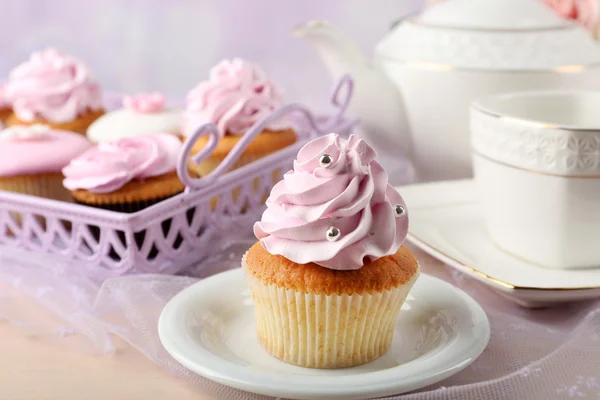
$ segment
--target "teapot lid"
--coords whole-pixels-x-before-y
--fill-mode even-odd
[[[376,55],[383,61],[417,64],[422,67],[446,70],[450,68],[499,71],[506,70],[577,72],[596,65],[600,66],[600,46],[589,34],[580,27],[562,18],[538,0],[448,0],[426,10],[421,16],[398,24],[377,46]]]
[[[539,1],[521,0],[455,0],[441,3],[425,11],[418,19],[421,24],[435,26],[453,28],[476,29],[546,29],[566,27],[570,24]]]

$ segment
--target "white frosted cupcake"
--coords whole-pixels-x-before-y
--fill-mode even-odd
[[[87,137],[95,143],[160,132],[179,135],[182,115],[182,110],[166,108],[166,99],[161,93],[150,93],[123,97],[123,108],[118,110],[107,113],[95,121],[87,130]]]
[[[286,362],[311,368],[344,368],[369,362],[384,354],[391,345],[396,317],[419,273],[418,263],[410,250],[401,246],[408,232],[408,217],[403,199],[388,183],[387,174],[375,160],[375,151],[357,136],[353,135],[346,141],[334,133],[311,141],[301,149],[291,171],[273,188],[261,221],[255,223],[254,232],[259,240],[244,256],[242,263],[255,304],[258,336],[261,344],[270,354]]]

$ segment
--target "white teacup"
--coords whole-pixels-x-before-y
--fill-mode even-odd
[[[527,92],[496,95],[475,100],[471,110],[471,132],[475,177],[478,185],[490,236],[497,246],[514,255],[535,264],[553,268],[569,268],[600,267],[600,92]]]

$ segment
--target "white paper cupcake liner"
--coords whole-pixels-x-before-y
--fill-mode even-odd
[[[242,264],[255,304],[257,332],[260,343],[270,354],[288,363],[311,368],[342,368],[363,364],[379,358],[390,348],[396,319],[402,305],[418,276],[418,272],[404,285],[387,291],[352,295],[332,295],[308,293],[279,287],[272,284],[266,284],[249,272],[244,255]]]

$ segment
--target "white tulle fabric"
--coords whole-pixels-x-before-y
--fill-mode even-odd
[[[251,243],[251,239],[240,239],[223,245],[216,257],[189,271],[193,277],[146,275],[110,279],[104,282],[95,282],[81,275],[80,265],[58,262],[48,257],[0,247],[0,317],[53,341],[57,345],[68,346],[74,336],[87,339],[76,347],[65,348],[65,351],[88,351],[118,358],[114,337],[123,339],[165,370],[196,383],[200,392],[224,399],[262,399],[266,397],[233,390],[194,375],[174,361],[161,346],[157,333],[157,322],[161,309],[172,296],[198,279],[220,271],[238,267],[240,258]],[[600,385],[600,301],[577,303],[551,309],[527,310],[514,305],[475,281],[446,267],[436,260],[417,251],[423,271],[449,281],[466,291],[483,305],[491,322],[492,332],[490,344],[483,354],[470,366],[460,373],[440,383],[413,393],[396,397],[409,400],[426,399],[541,399],[598,398]]]

